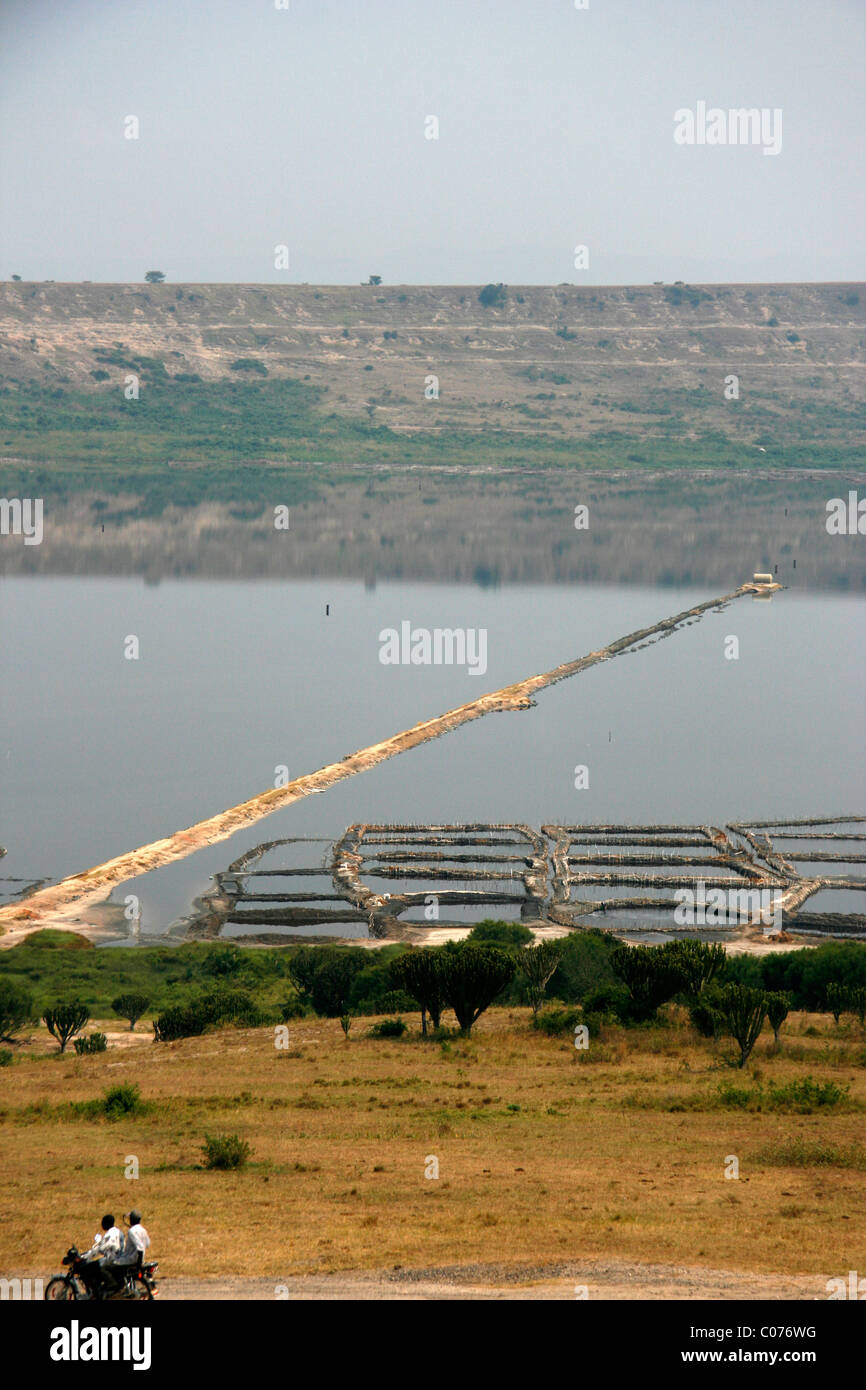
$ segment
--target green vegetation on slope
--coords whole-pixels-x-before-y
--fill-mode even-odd
[[[854,464],[859,452],[847,434],[828,443],[823,431],[778,443],[761,455],[719,429],[703,429],[690,439],[679,416],[659,416],[651,434],[640,420],[626,429],[601,429],[574,440],[545,433],[521,434],[491,427],[478,433],[449,428],[404,434],[349,413],[326,413],[325,390],[292,379],[201,381],[186,372],[171,378],[157,359],[125,357],[110,364],[141,373],[140,399],[128,401],[117,383],[87,391],[51,384],[0,385],[0,448],[6,460],[0,467],[0,487],[5,495],[63,496],[85,489],[142,496],[144,513],[205,501],[265,503],[276,494],[289,505],[315,495],[314,481],[290,465],[320,463],[337,472],[358,465],[505,469],[525,467],[579,468],[597,471],[652,468],[737,470],[755,466],[757,459],[777,467],[842,467]]]

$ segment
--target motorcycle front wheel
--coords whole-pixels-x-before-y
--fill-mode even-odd
[[[44,1297],[45,1301],[74,1301],[85,1296],[79,1291],[76,1281],[70,1279],[65,1276],[56,1276],[50,1280],[45,1290]]]

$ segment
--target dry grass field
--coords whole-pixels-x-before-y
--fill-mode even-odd
[[[89,1240],[103,1211],[141,1207],[163,1275],[169,1278],[326,1276],[339,1271],[416,1270],[450,1266],[542,1267],[582,1260],[675,1265],[776,1276],[814,1275],[820,1282],[863,1267],[866,1230],[863,1196],[866,1037],[857,1022],[796,1013],[786,1022],[780,1054],[765,1031],[745,1072],[729,1066],[733,1044],[703,1040],[683,1025],[632,1031],[610,1027],[581,1054],[568,1034],[551,1038],[529,1028],[527,1010],[492,1009],[478,1022],[471,1040],[421,1041],[415,1017],[402,1040],[367,1038],[368,1020],[356,1020],[347,1043],[336,1019],[291,1022],[287,1050],[276,1049],[273,1029],[229,1030],[156,1046],[145,1023],[123,1048],[117,1033],[103,1055],[55,1057],[44,1030],[0,1075],[0,1270],[37,1276],[52,1273],[69,1242]],[[137,1083],[146,1111],[120,1120],[95,1119],[73,1109],[121,1083]],[[201,1166],[204,1135],[235,1133],[250,1143],[249,1165],[236,1171],[208,1171]],[[834,1105],[798,1103],[788,1086],[807,1077],[848,1090]],[[138,1181],[123,1178],[130,1154],[141,1162]],[[726,1161],[739,1158],[739,1179],[725,1179]],[[436,1156],[439,1179],[425,1176]]]

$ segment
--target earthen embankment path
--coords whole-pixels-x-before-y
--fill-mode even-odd
[[[537,692],[614,657],[635,650],[651,640],[665,637],[707,612],[746,596],[767,593],[780,586],[748,583],[725,595],[712,599],[617,640],[603,648],[493,692],[432,718],[280,787],[265,791],[245,802],[159,840],[130,851],[34,893],[22,903],[0,908],[0,929],[4,932],[1,945],[8,946],[49,923],[74,925],[74,919],[101,900],[115,886],[225,840],[273,812],[367,770],[389,759],[491,713],[529,709]]]

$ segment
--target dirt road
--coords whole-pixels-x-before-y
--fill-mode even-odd
[[[159,1296],[168,1300],[416,1301],[442,1300],[455,1301],[514,1300],[557,1301],[584,1299],[628,1301],[651,1300],[765,1300],[792,1301],[826,1300],[828,1279],[821,1275],[781,1276],[673,1265],[644,1265],[592,1260],[580,1263],[517,1267],[473,1265],[414,1270],[362,1271],[289,1277],[283,1280],[240,1278],[162,1279]]]

